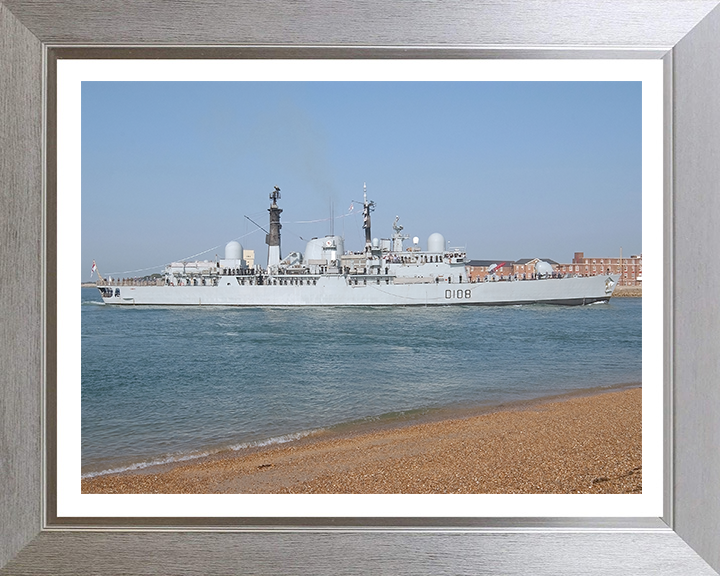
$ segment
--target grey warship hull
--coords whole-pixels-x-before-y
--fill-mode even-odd
[[[514,305],[539,303],[565,305],[581,305],[610,300],[618,275],[589,277],[450,284],[429,283],[391,284],[389,278],[357,278],[340,276],[298,277],[287,279],[280,277],[266,277],[261,284],[240,284],[240,277],[230,276],[222,277],[217,286],[110,286],[105,289],[104,302],[108,304],[130,305],[239,306],[259,307],[266,306],[280,307],[311,306],[412,306],[451,305]]]

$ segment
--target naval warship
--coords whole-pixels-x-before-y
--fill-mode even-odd
[[[225,246],[225,258],[211,261],[175,262],[167,265],[161,278],[154,281],[114,281],[99,276],[98,286],[103,302],[110,305],[246,306],[253,307],[348,306],[515,305],[540,303],[564,305],[583,305],[610,300],[620,275],[556,277],[549,262],[537,261],[534,272],[529,279],[503,278],[490,274],[481,282],[470,282],[466,267],[466,252],[461,249],[447,249],[444,237],[439,232],[429,235],[426,250],[422,250],[416,237],[412,246],[405,248],[403,243],[409,239],[396,217],[391,238],[381,239],[371,237],[371,214],[376,204],[368,199],[364,188],[363,210],[364,248],[357,252],[345,252],[343,237],[334,234],[309,240],[304,253],[292,252],[283,258],[281,254],[280,189],[276,186],[270,195],[267,266],[247,266],[240,242],[232,241]]]

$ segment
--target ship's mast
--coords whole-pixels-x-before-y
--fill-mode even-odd
[[[370,213],[374,210],[375,204],[373,201],[368,201],[367,198],[366,184],[364,184],[363,220],[363,227],[365,230],[365,237],[366,243],[365,247],[366,251],[370,251],[372,246],[371,227],[371,218]]]
[[[394,231],[393,238],[393,244],[392,248],[393,252],[399,253],[403,252],[403,240],[404,240],[410,237],[407,235],[402,235],[401,232],[404,227],[399,224],[399,216],[396,216],[395,220],[392,227]]]
[[[266,236],[266,243],[268,246],[268,261],[267,263],[268,269],[272,266],[277,266],[281,260],[280,239],[280,231],[281,227],[280,220],[280,215],[282,211],[277,205],[277,201],[281,196],[279,186],[274,186],[274,191],[268,196],[273,202],[268,210],[269,214],[269,232]]]

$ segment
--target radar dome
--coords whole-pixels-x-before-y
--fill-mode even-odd
[[[436,253],[440,253],[444,252],[445,246],[445,240],[442,234],[438,233],[434,233],[429,236],[428,241],[428,252]]]
[[[242,259],[242,255],[243,249],[240,243],[236,241],[231,241],[226,245],[225,250],[225,260],[238,260]]]
[[[542,261],[538,261],[535,265],[535,270],[536,274],[540,276],[551,275],[553,271],[552,266],[548,262]]]

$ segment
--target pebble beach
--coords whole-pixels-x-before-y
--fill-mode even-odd
[[[315,435],[287,444],[236,452],[226,452],[202,459],[163,467],[82,479],[82,493],[273,493],[356,494],[449,493],[502,494],[535,493],[638,493],[642,492],[641,391],[639,387],[572,397],[540,400],[471,416],[415,423],[382,429]]]

